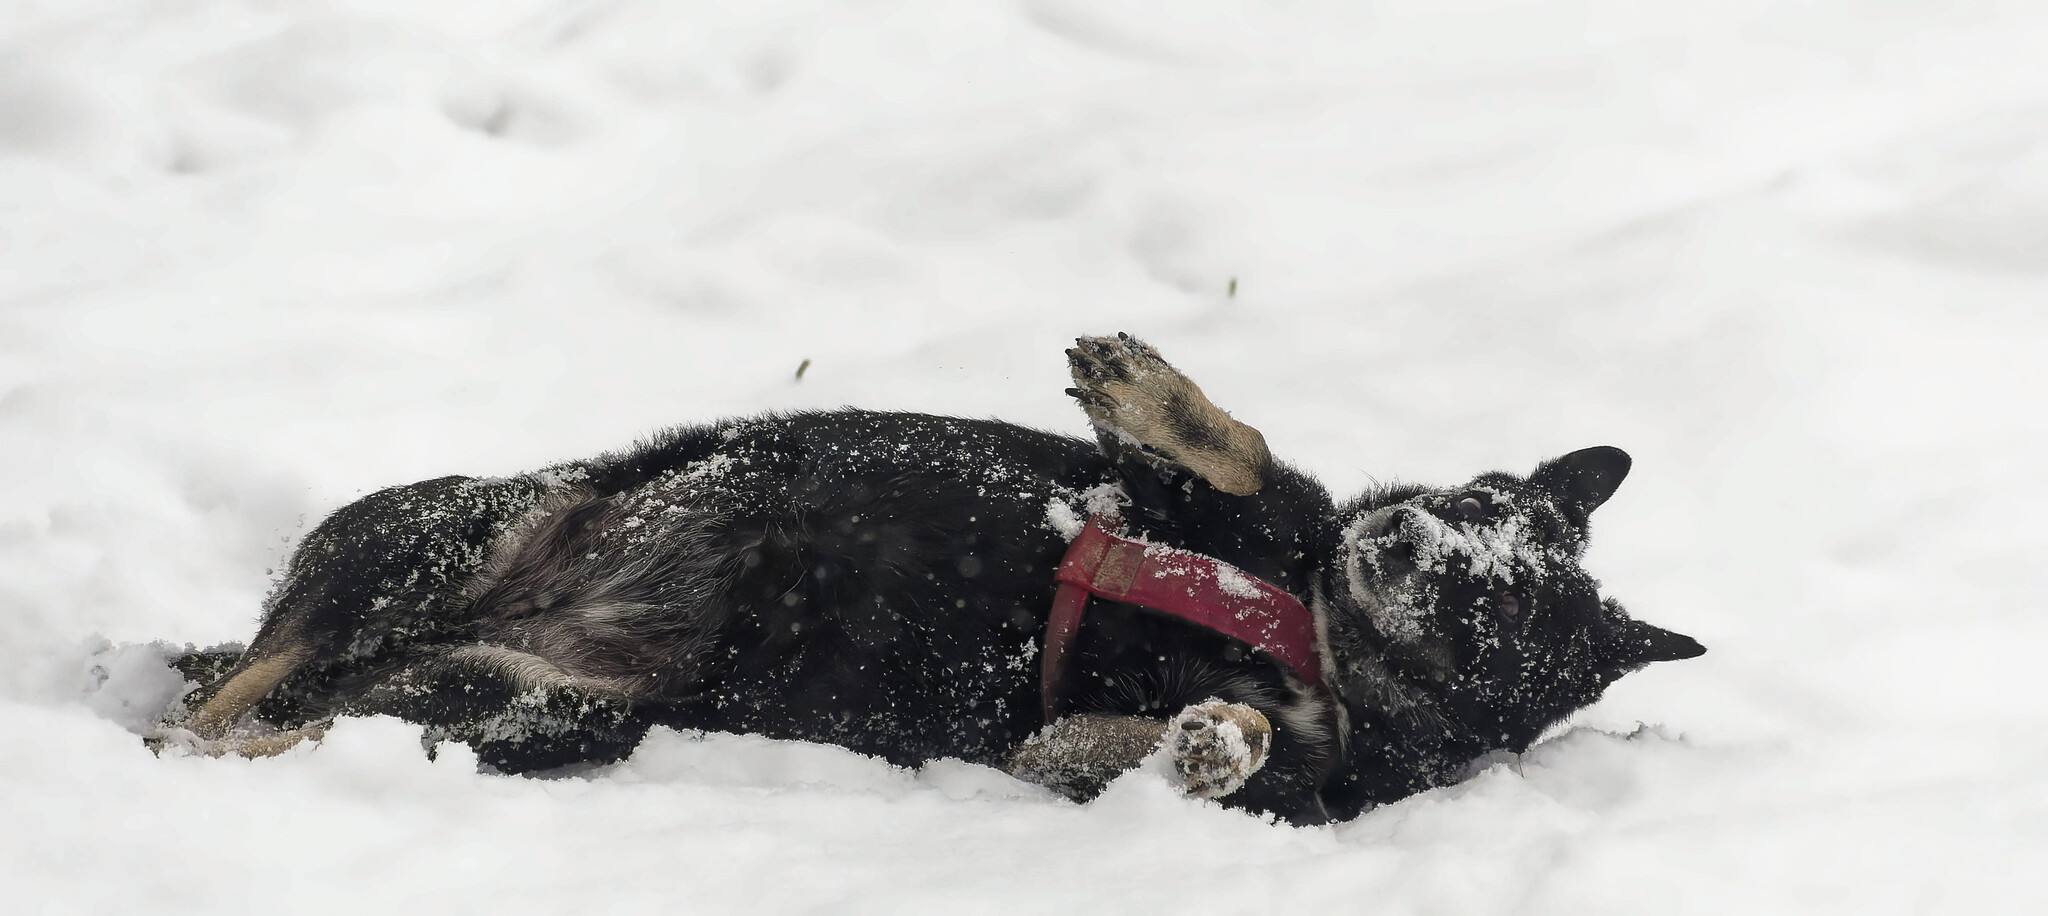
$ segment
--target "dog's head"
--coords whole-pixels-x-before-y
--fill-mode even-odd
[[[1341,689],[1349,703],[1430,720],[1487,748],[1522,752],[1550,725],[1593,701],[1618,677],[1652,662],[1696,657],[1705,651],[1694,639],[1631,619],[1582,567],[1589,515],[1612,495],[1631,467],[1625,451],[1597,446],[1544,463],[1526,478],[1506,473],[1483,474],[1462,487],[1426,491],[1398,490],[1367,497],[1347,508],[1339,563],[1325,587],[1331,599],[1329,622]]]

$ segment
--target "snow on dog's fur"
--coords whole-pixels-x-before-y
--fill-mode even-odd
[[[853,410],[752,417],[669,431],[630,451],[508,479],[445,478],[381,491],[334,512],[298,548],[249,649],[167,715],[159,740],[214,752],[275,753],[340,715],[384,712],[426,725],[431,739],[467,742],[485,763],[509,772],[623,758],[653,724],[832,742],[910,766],[944,756],[989,763],[1083,799],[1161,746],[1188,793],[1305,823],[1343,816],[1454,779],[1470,761],[1495,750],[1519,751],[1628,670],[1704,651],[1691,639],[1632,620],[1580,566],[1589,514],[1610,497],[1630,468],[1620,449],[1589,448],[1540,465],[1529,476],[1489,473],[1457,488],[1383,488],[1338,505],[1314,479],[1272,458],[1259,432],[1227,416],[1149,346],[1122,335],[1081,340],[1067,355],[1095,443],[996,422]],[[1133,537],[1218,559],[1301,598],[1315,614],[1327,693],[1231,638],[1143,608],[1098,600],[1073,646],[1067,716],[1044,722],[1036,662],[1061,557],[1080,520],[1115,506]]]

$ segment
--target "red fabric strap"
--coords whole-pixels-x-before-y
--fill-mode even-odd
[[[1091,594],[1169,614],[1242,641],[1286,665],[1305,682],[1320,690],[1324,687],[1313,619],[1301,602],[1280,589],[1215,558],[1111,535],[1098,520],[1092,518],[1067,551],[1055,577],[1059,585],[1048,624],[1042,667],[1042,692],[1047,722],[1054,720],[1062,705],[1061,687],[1068,651],[1079,629],[1086,602]]]

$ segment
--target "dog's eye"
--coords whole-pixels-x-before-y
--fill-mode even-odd
[[[1485,506],[1477,497],[1466,497],[1458,502],[1457,507],[1462,516],[1469,521],[1479,521],[1485,517]]]
[[[1494,605],[1498,614],[1505,620],[1512,622],[1519,620],[1521,612],[1521,604],[1519,599],[1511,593],[1503,592],[1495,596]]]

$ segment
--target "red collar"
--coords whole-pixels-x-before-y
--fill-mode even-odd
[[[1105,530],[1103,519],[1092,519],[1070,546],[1055,576],[1059,584],[1047,629],[1042,669],[1042,694],[1047,723],[1053,721],[1061,710],[1061,685],[1070,649],[1079,627],[1090,594],[1163,612],[1239,640],[1281,662],[1312,687],[1325,690],[1313,618],[1301,602],[1280,589],[1215,558],[1116,536]]]

